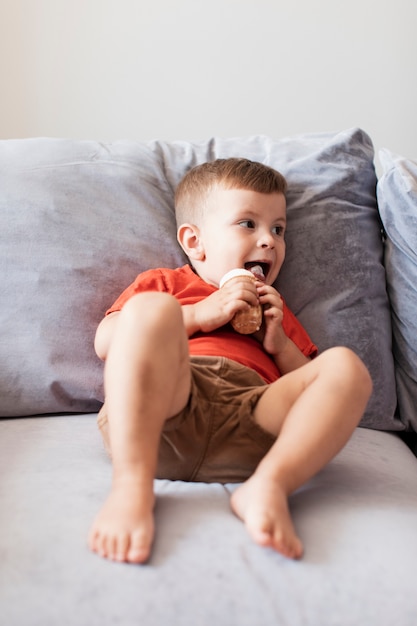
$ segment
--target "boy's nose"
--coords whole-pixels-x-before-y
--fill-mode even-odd
[[[268,231],[261,234],[258,240],[258,243],[259,247],[266,248],[273,248],[274,246],[274,239],[272,234]]]

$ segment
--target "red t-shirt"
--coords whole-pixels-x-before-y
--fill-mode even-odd
[[[254,370],[269,384],[280,377],[280,373],[272,357],[265,352],[260,342],[251,336],[238,333],[228,324],[208,333],[196,333],[189,338],[189,349],[190,355],[210,356],[221,356],[229,358]],[[133,283],[125,289],[105,315],[121,310],[125,303],[135,294],[148,291],[166,292],[176,297],[181,305],[195,304],[213,293],[217,288],[205,282],[194,272],[190,266],[186,265],[176,269],[152,269],[139,274]],[[317,355],[317,348],[312,342],[305,330],[283,301],[283,320],[282,325],[285,333],[297,346],[306,357],[313,357]]]

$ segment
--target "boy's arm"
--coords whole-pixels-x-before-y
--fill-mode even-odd
[[[182,305],[182,312],[183,316],[184,324],[188,337],[190,337],[194,334],[200,330],[198,323],[196,320],[195,311],[195,305]]]
[[[295,343],[287,336],[282,325],[284,312],[283,311],[284,305],[281,297],[277,291],[271,286],[258,284],[259,299],[264,308],[264,322],[263,327],[257,336],[258,340],[262,342],[265,351],[273,358],[282,376],[304,365],[310,361],[310,358],[305,356]]]
[[[283,336],[277,352],[271,355],[273,358],[282,376],[283,375],[301,367],[310,361],[310,358],[305,356],[302,352],[291,339],[287,337],[281,327]]]

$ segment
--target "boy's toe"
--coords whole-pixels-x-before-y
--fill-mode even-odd
[[[150,553],[150,541],[146,535],[142,532],[139,531],[132,534],[130,546],[127,553],[127,561],[135,563],[143,563],[147,561],[149,557]]]
[[[115,547],[114,560],[121,562],[128,560],[127,557],[130,541],[128,533],[122,533],[117,537],[117,541]]]

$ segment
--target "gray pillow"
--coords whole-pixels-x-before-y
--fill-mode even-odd
[[[180,141],[171,143],[155,142],[151,147],[160,153],[168,179],[173,189],[187,170],[198,163],[217,158],[240,156],[263,162],[276,168],[286,176],[289,186],[288,205],[287,255],[276,285],[290,306],[321,350],[337,345],[349,346],[360,355],[369,368],[374,384],[374,390],[361,424],[365,427],[397,431],[404,430],[404,425],[396,416],[396,393],[391,341],[392,333],[383,259],[381,225],[376,203],[376,182],[373,145],[368,135],[358,128],[338,133],[309,134],[278,140],[261,136],[239,139],[216,139],[192,144]]]
[[[3,305],[0,314],[3,332],[1,338],[0,415],[13,416],[40,413],[95,411],[103,400],[102,367],[93,350],[94,331],[105,310],[142,269],[158,266],[177,266],[185,260],[176,242],[172,195],[179,180],[192,165],[218,157],[244,156],[270,164],[283,172],[289,181],[287,259],[277,285],[321,350],[333,345],[349,345],[361,355],[370,369],[374,382],[374,392],[361,425],[385,430],[401,430],[403,425],[394,415],[396,403],[390,320],[382,259],[382,245],[376,201],[372,143],[364,132],[354,129],[341,133],[304,135],[277,141],[263,136],[196,142],[118,142],[105,144],[88,141],[38,139],[0,142],[0,219]]]
[[[2,305],[0,309],[1,334],[0,339],[0,416],[11,416],[60,412],[86,412],[98,410],[103,397],[101,364],[94,352],[93,343],[95,330],[106,309],[139,272],[151,266],[182,264],[185,260],[176,243],[176,231],[171,192],[166,183],[158,160],[146,144],[125,142],[103,144],[96,142],[46,139],[0,141],[0,220]]]
[[[417,162],[394,154],[385,148],[378,153],[383,167],[383,174],[378,182],[377,193],[379,208],[387,238],[385,256],[388,290],[392,311],[393,337],[393,347],[400,417],[409,430],[417,431],[417,255]]]

